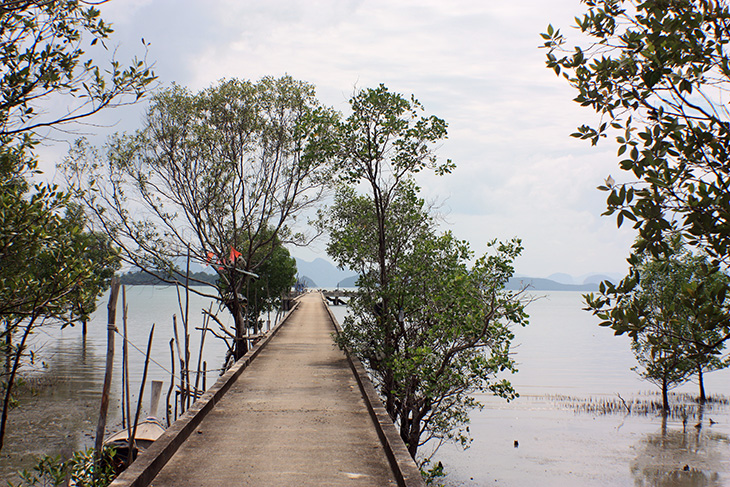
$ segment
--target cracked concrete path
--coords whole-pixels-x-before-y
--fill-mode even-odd
[[[319,293],[302,296],[298,309],[238,379],[152,482],[153,486],[380,486],[397,485],[392,471],[346,357],[332,341],[333,327]]]

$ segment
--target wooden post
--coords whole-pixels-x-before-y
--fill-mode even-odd
[[[134,450],[132,448],[134,444],[137,430],[145,386],[150,358],[151,352],[151,348],[155,326],[153,323],[149,336],[147,348],[145,356],[145,361],[143,369],[143,373],[138,400],[137,402],[136,411],[132,428],[132,434],[130,438],[130,453],[127,459],[129,465],[133,460]]]
[[[107,350],[105,376],[103,386],[100,413],[96,431],[95,446],[95,458],[97,465],[101,458],[101,453],[105,430],[109,399],[109,392],[111,387],[114,351],[114,336],[116,329],[116,305],[120,287],[119,279],[116,276],[112,278],[110,295],[108,305]]]
[[[158,408],[161,395],[163,382],[162,381],[152,380],[151,383],[151,393],[150,408],[148,416],[151,417],[157,418],[158,414]]]
[[[185,398],[186,402],[185,407],[186,410],[190,408],[190,365],[190,350],[189,319],[190,283],[189,279],[190,269],[190,250],[188,246],[187,253],[186,278],[185,289],[185,294],[184,327],[185,340],[184,344],[185,356],[185,386],[187,393]]]
[[[206,383],[207,371],[207,363],[205,360],[203,363],[203,368],[202,385],[202,389],[204,393],[207,389]]]
[[[203,322],[203,326],[201,332],[201,339],[198,358],[196,375],[195,380],[194,389],[197,394],[200,381],[201,371],[201,366],[202,356],[204,348],[205,337],[209,322],[212,309],[212,302],[206,315],[204,315]],[[205,386],[203,386],[203,392],[205,392]],[[203,379],[204,384],[206,379]]]
[[[170,398],[173,391],[175,379],[175,362],[174,349],[173,345],[174,343],[174,339],[171,339],[169,343],[170,350],[171,354],[171,375],[170,384],[167,395],[166,402],[166,414],[167,426],[169,427],[172,421],[176,420],[176,416],[171,422],[171,414],[172,412],[170,402]]]
[[[180,394],[178,397],[180,405],[180,414],[183,414],[185,411],[185,399],[184,395],[185,385],[185,359],[182,353],[180,346],[180,342],[178,334],[177,324],[177,320],[176,315],[173,315],[173,322],[174,338],[178,356],[178,360],[181,368],[180,373]],[[174,417],[177,419],[177,412]]]

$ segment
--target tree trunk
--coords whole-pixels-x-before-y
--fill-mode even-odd
[[[33,316],[30,320],[17,347],[11,368],[6,383],[6,388],[3,403],[2,414],[0,418],[0,451],[2,451],[10,406],[10,400],[13,386],[20,364],[21,357],[24,350],[26,341],[34,325],[35,320],[39,317]]]
[[[662,380],[662,414],[666,416],[669,412],[668,389],[668,381],[665,376]]]
[[[12,362],[12,357],[11,353],[12,347],[12,335],[9,323],[6,329],[6,341],[5,348],[6,346],[5,355],[5,374],[10,374]]]
[[[233,300],[228,307],[234,318],[235,328],[235,342],[234,346],[235,360],[237,360],[244,356],[248,350],[247,343],[245,339],[246,323],[245,317],[242,308],[238,300],[235,296]]]
[[[702,366],[698,366],[698,377],[700,393],[700,397],[699,399],[700,403],[704,404],[706,402],[706,398],[704,385],[703,378],[703,370]]]

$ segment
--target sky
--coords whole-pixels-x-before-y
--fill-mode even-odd
[[[469,241],[477,254],[485,253],[488,240],[521,237],[525,250],[516,263],[516,273],[540,278],[563,272],[577,277],[598,273],[622,274],[626,269],[626,258],[635,233],[629,228],[617,229],[614,218],[602,216],[606,194],[595,189],[610,175],[619,183],[628,180],[618,167],[617,145],[608,139],[595,146],[568,136],[581,124],[597,122],[597,114],[572,102],[575,90],[546,67],[541,35],[550,23],[569,36],[579,36],[572,26],[585,7],[577,0],[515,0],[508,2],[473,0],[205,0],[113,0],[99,7],[105,20],[116,30],[107,46],[121,60],[144,54],[141,38],[149,45],[146,56],[154,65],[162,89],[173,82],[199,91],[224,78],[258,79],[266,75],[279,76],[286,74],[316,85],[318,100],[348,115],[348,100],[357,89],[385,84],[390,90],[417,97],[428,113],[446,119],[450,136],[437,148],[438,157],[452,159],[458,168],[449,176],[421,175],[418,179],[424,198],[439,202],[444,228]],[[141,125],[145,104],[105,113],[92,130],[99,136],[121,130],[134,130]],[[292,249],[292,254],[305,260],[326,256],[324,239],[305,249]],[[58,158],[56,149],[41,149],[41,158]]]

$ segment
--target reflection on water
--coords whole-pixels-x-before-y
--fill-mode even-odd
[[[697,425],[685,426],[681,429],[668,428],[666,417],[662,419],[660,431],[645,435],[637,446],[638,454],[636,458],[631,464],[631,470],[636,486],[669,487],[685,486],[689,487],[722,486],[727,478],[728,449],[729,439],[728,435],[712,431],[712,425],[706,425],[701,417]],[[724,468],[725,479],[718,470]]]

